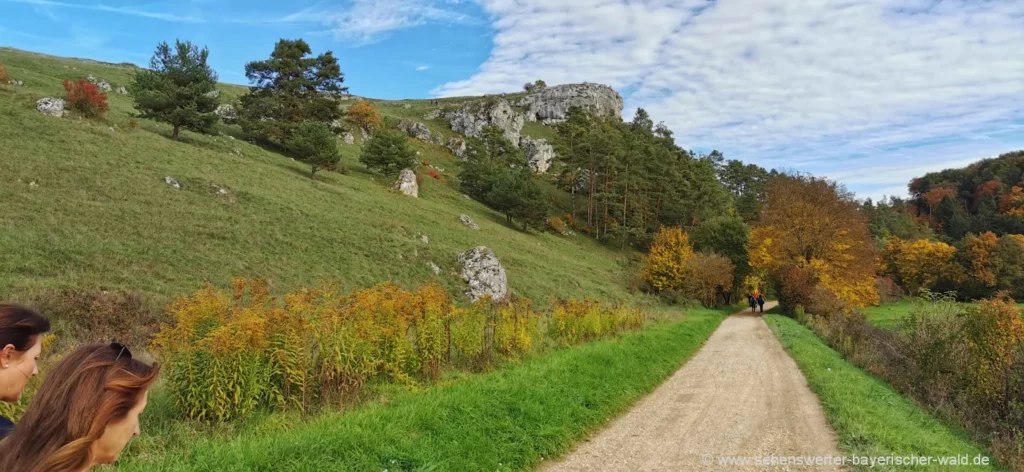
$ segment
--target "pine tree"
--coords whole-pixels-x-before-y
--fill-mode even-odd
[[[189,42],[178,40],[173,51],[166,42],[160,42],[150,62],[150,69],[137,71],[130,86],[135,102],[135,108],[141,112],[141,116],[170,124],[172,128],[172,138],[177,140],[182,127],[199,132],[208,132],[218,119],[214,112],[218,105],[218,97],[213,93],[216,89],[217,75],[207,63],[209,52],[205,47],[201,49]]]
[[[342,85],[344,78],[336,59],[330,51],[315,57],[311,56],[311,47],[303,40],[286,40],[282,39],[276,45],[269,59],[246,64],[246,75],[252,84],[249,92],[241,98],[241,109],[239,113],[239,122],[244,130],[255,137],[285,143],[296,128],[304,121],[316,121],[330,124],[342,115],[336,98],[348,89]]]

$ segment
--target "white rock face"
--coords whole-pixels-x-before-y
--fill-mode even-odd
[[[397,127],[411,137],[423,141],[431,141],[432,135],[428,127],[422,123],[403,119],[398,122]]]
[[[458,218],[463,224],[471,229],[475,230],[479,230],[479,227],[471,218],[466,215],[462,215]],[[468,195],[466,198],[469,199]]]
[[[164,182],[172,187],[177,190],[180,190],[181,186],[179,182],[175,179],[173,177],[167,176],[164,178]]]
[[[415,173],[410,169],[404,169],[399,173],[399,178],[394,184],[393,189],[409,196],[418,197],[418,186]]]
[[[465,159],[467,152],[467,146],[465,140],[461,138],[455,137],[451,137],[447,143],[446,148],[456,156],[461,159]]]
[[[534,139],[528,136],[524,136],[520,143],[525,155],[528,165],[535,173],[542,174],[546,172],[550,167],[555,154],[552,146],[543,139]]]
[[[350,132],[345,131],[342,135],[343,140],[345,144],[354,144],[354,135]]]
[[[495,126],[501,130],[505,136],[514,146],[518,146],[521,130],[525,121],[524,116],[512,109],[508,101],[503,99],[498,99],[492,103],[480,102],[472,102],[468,103],[456,111],[446,114],[452,130],[468,137],[480,137],[485,126]]]
[[[623,106],[623,99],[614,89],[605,85],[590,83],[568,84],[546,88],[528,95],[520,100],[515,105],[528,108],[527,115],[532,115],[535,120],[548,124],[561,122],[566,120],[569,109],[575,106],[586,108],[591,107],[600,115],[621,117]]]
[[[457,260],[463,265],[462,278],[468,285],[467,295],[471,300],[476,301],[483,297],[488,296],[495,301],[503,300],[507,294],[507,279],[506,272],[495,254],[488,248],[484,246],[479,246],[458,255]]]
[[[125,95],[129,94],[128,93],[128,90],[123,86],[119,86],[115,91],[120,94]]]
[[[59,117],[65,116],[67,112],[65,109],[65,100],[58,98],[46,97],[38,100],[36,104],[36,109],[45,115]]]
[[[225,122],[230,124],[234,122],[238,118],[236,109],[230,104],[221,104],[215,109],[214,113],[219,117]]]

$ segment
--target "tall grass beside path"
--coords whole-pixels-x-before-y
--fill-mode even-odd
[[[702,311],[676,322],[657,323],[637,332],[528,359],[516,365],[421,392],[400,395],[386,404],[372,404],[347,414],[330,414],[285,431],[226,439],[208,439],[159,456],[147,456],[122,465],[118,470],[139,471],[187,471],[460,470],[525,470],[563,452],[657,386],[693,355],[722,321],[721,313]]]

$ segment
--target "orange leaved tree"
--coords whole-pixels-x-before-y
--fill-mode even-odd
[[[996,271],[994,254],[998,243],[998,238],[993,232],[987,232],[977,236],[970,234],[965,237],[963,244],[963,249],[968,267],[968,275],[988,287],[994,287],[996,284]]]
[[[365,100],[359,100],[346,111],[348,119],[365,130],[369,130],[380,125],[383,122],[381,116],[371,103]]]
[[[868,228],[866,219],[859,211],[859,206],[852,193],[834,182],[814,177],[798,175],[782,175],[771,180],[765,187],[765,202],[758,225],[752,230],[748,248],[752,268],[767,274],[777,289],[782,304],[787,308],[792,308],[802,300],[808,299],[811,293],[804,293],[819,285],[829,290],[842,300],[855,306],[864,306],[878,303],[879,299],[875,286],[875,276],[878,259]],[[800,288],[786,285],[794,278],[800,278]]]

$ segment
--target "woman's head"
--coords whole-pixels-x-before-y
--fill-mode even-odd
[[[49,471],[78,471],[95,465],[114,462],[132,437],[139,434],[139,415],[145,407],[149,389],[159,373],[159,365],[150,366],[131,358],[131,353],[119,343],[84,346],[67,355],[50,371],[15,430],[0,446],[0,470]]]
[[[36,364],[42,348],[42,334],[50,329],[50,321],[27,308],[15,305],[0,304],[0,401],[14,402],[18,401],[29,379],[38,373]]]

